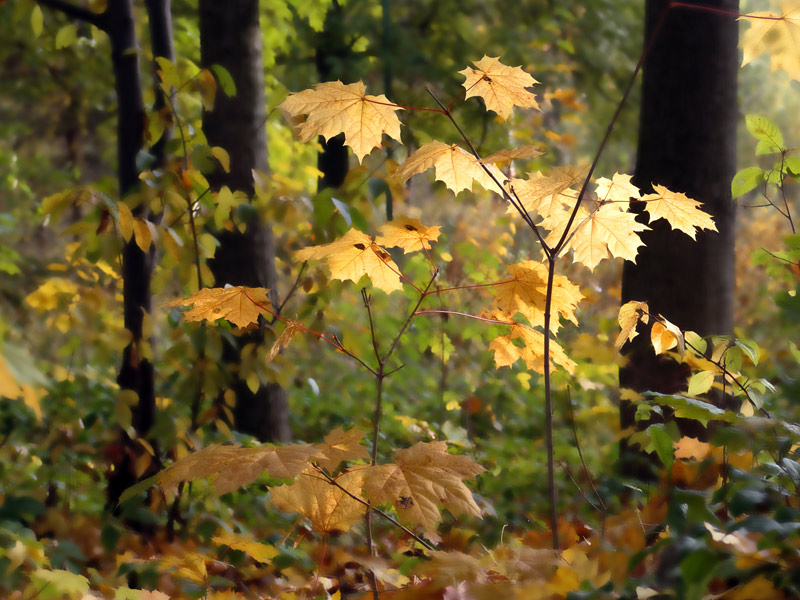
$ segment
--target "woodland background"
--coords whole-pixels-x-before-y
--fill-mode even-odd
[[[580,327],[564,327],[558,338],[577,365],[575,373],[553,372],[560,559],[551,557],[542,377],[520,365],[497,369],[487,343],[500,327],[448,314],[415,317],[404,333],[385,384],[379,448],[382,461],[420,441],[447,440],[453,454],[469,456],[487,470],[470,484],[483,519],[444,514],[437,552],[384,521],[376,525],[377,557],[366,551],[363,525],[338,536],[270,503],[270,477],[219,498],[205,482],[182,483],[169,495],[155,488],[118,503],[123,491],[177,459],[215,443],[319,443],[338,428],[373,431],[375,378],[315,336],[299,334],[280,352],[270,352],[284,328],[275,319],[243,333],[230,324],[187,323],[170,301],[224,283],[270,288],[272,306],[316,332],[324,331],[359,356],[371,356],[374,333],[388,347],[404,321],[412,294],[386,295],[370,286],[330,280],[323,269],[296,262],[296,250],[334,240],[353,227],[371,234],[397,214],[443,227],[435,252],[445,288],[501,280],[507,264],[541,256],[534,238],[497,197],[479,188],[456,195],[428,176],[401,183],[394,174],[410,151],[432,140],[456,141],[450,122],[431,112],[403,111],[405,148],[390,140],[359,163],[339,139],[301,144],[279,105],[289,94],[325,81],[357,82],[403,106],[436,108],[426,87],[447,103],[464,92],[457,71],[488,55],[533,74],[541,111],[518,110],[505,122],[476,100],[458,103],[458,120],[482,154],[530,143],[544,154],[511,166],[517,174],[592,161],[644,48],[645,4],[606,0],[548,2],[296,0],[92,2],[0,1],[0,397],[0,595],[16,598],[348,597],[376,593],[383,597],[480,598],[507,592],[521,598],[681,597],[790,598],[800,594],[798,575],[796,427],[798,308],[795,296],[799,244],[787,219],[762,199],[782,194],[797,207],[793,168],[737,197],[735,288],[706,291],[699,275],[682,275],[685,264],[645,268],[668,283],[688,315],[711,315],[730,305],[730,324],[703,328],[709,317],[664,317],[703,334],[731,334],[746,347],[740,381],[767,380],[767,424],[727,405],[733,426],[709,434],[707,411],[681,413],[704,427],[657,425],[670,436],[665,451],[660,432],[639,440],[650,451],[636,468],[619,467],[621,425],[625,402],[643,402],[619,386],[625,359],[616,350],[623,261],[606,261],[592,272],[573,264],[561,271],[581,288]],[[744,115],[766,115],[783,133],[781,160],[792,157],[798,122],[797,82],[762,56],[742,70],[736,54],[737,102],[718,135],[738,150],[733,169],[774,166],[775,152],[757,158]],[[597,174],[632,173],[642,166],[639,109],[643,94],[638,79],[598,162]],[[436,297],[429,308],[478,315],[487,301],[481,290],[465,289]],[[702,37],[723,21],[730,35],[748,27],[731,16],[684,10],[677,19],[693,19]],[[689,112],[686,123],[715,121],[718,111],[683,99],[681,78],[664,100]],[[649,365],[646,380],[621,387],[684,394],[689,371],[682,371],[680,389],[654,388],[676,380]],[[753,1],[705,3],[731,13],[767,10],[773,5]],[[426,264],[409,260],[403,272],[424,279]],[[669,3],[651,1],[647,10],[659,14]],[[371,311],[365,311],[361,287],[371,294]],[[687,30],[669,19],[662,32]]]

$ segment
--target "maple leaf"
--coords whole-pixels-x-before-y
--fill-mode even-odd
[[[401,140],[400,128],[401,123],[394,111],[403,109],[389,102],[385,95],[375,96],[367,95],[363,81],[346,85],[340,81],[317,84],[314,88],[291,94],[278,106],[292,116],[307,115],[306,121],[299,126],[299,137],[304,143],[320,135],[327,140],[341,133],[345,134],[345,144],[351,147],[359,162],[376,147],[380,147],[383,133],[399,141]]]
[[[217,545],[222,546],[227,546],[234,550],[239,550],[244,552],[260,563],[267,563],[280,553],[274,546],[258,542],[251,535],[246,535],[224,532],[222,534],[212,537],[212,542]]]
[[[366,274],[375,286],[388,294],[402,288],[399,269],[385,249],[373,242],[371,237],[355,229],[350,229],[345,235],[331,243],[311,247],[300,250],[295,255],[297,259],[303,261],[325,259],[333,279],[358,281]]]
[[[323,438],[325,442],[316,446],[325,457],[317,460],[317,464],[330,472],[334,470],[343,461],[352,461],[369,458],[369,454],[366,448],[360,443],[364,435],[363,431],[356,428],[352,428],[345,432],[340,426]]]
[[[588,167],[584,165],[578,166],[569,165],[552,168],[546,176],[543,172],[528,173],[528,179],[513,178],[510,187],[519,199],[526,211],[538,213],[544,216],[568,206],[574,205],[577,199],[578,193],[572,186],[582,184],[588,172]],[[508,212],[516,212],[513,207],[509,205]]]
[[[538,104],[534,94],[525,89],[539,83],[532,76],[519,67],[510,67],[502,64],[497,57],[484,56],[481,60],[473,63],[476,68],[468,67],[458,72],[466,77],[466,81],[462,84],[466,91],[465,98],[476,96],[482,97],[488,110],[492,110],[505,120],[509,118],[515,106],[539,109]]]
[[[750,28],[743,34],[741,41],[743,52],[742,66],[747,64],[766,51],[770,56],[771,71],[782,69],[786,71],[792,79],[800,81],[800,0],[784,0],[780,5],[780,14],[769,11],[750,13],[739,18],[749,20]]]
[[[494,352],[494,358],[497,367],[510,366],[520,359],[524,360],[527,368],[542,374],[544,373],[544,335],[540,332],[520,323],[516,323],[511,326],[511,331],[508,335],[495,338],[490,342],[489,349]],[[550,344],[550,357],[553,362],[560,365],[569,373],[573,373],[577,365],[566,355],[560,345],[551,339]],[[517,346],[513,340],[519,340],[523,341],[523,346]]]
[[[376,238],[375,243],[385,247],[398,247],[403,249],[405,253],[431,248],[430,243],[436,241],[440,234],[440,226],[425,227],[418,220],[404,216],[395,216],[392,221],[383,225],[380,229],[383,235]]]
[[[653,185],[655,193],[646,195],[641,199],[646,202],[644,208],[649,213],[651,222],[660,219],[665,219],[673,229],[681,230],[695,240],[697,228],[718,231],[711,216],[698,208],[702,204],[681,193],[669,191],[665,186]]]
[[[639,247],[644,245],[637,232],[651,229],[635,220],[635,215],[620,209],[620,203],[604,203],[590,213],[585,208],[580,207],[573,225],[572,231],[564,248],[574,250],[574,261],[582,263],[591,270],[604,259],[610,257],[621,257],[634,263]],[[555,245],[560,238],[563,230],[566,226],[569,215],[566,211],[551,214],[543,220],[542,226],[552,231],[546,239],[548,244]]]
[[[548,269],[544,264],[529,260],[508,266],[508,270],[512,277],[493,286],[497,294],[493,306],[506,316],[498,320],[512,320],[516,313],[521,313],[533,327],[544,325],[544,314],[546,300]],[[574,312],[583,296],[579,288],[562,275],[556,275],[554,279],[551,307],[551,331],[557,332],[560,326],[558,314],[577,325],[577,321]]]
[[[485,470],[467,456],[453,455],[447,452],[447,443],[441,442],[419,442],[406,449],[398,450],[394,456],[395,464],[377,465],[364,470],[364,494],[374,504],[392,503],[400,521],[407,524],[420,526],[429,536],[435,536],[436,526],[441,520],[440,505],[444,507],[453,515],[466,514],[480,518],[481,512],[463,481],[473,478]]]
[[[187,298],[177,300],[164,304],[168,306],[194,306],[183,314],[186,321],[201,321],[205,319],[211,321],[224,318],[240,328],[257,322],[259,315],[272,310],[271,304],[268,297],[269,290],[264,288],[252,288],[241,286],[233,286],[224,288],[204,288]]]
[[[364,518],[366,506],[354,499],[341,489],[332,484],[315,470],[309,469],[300,474],[298,481],[289,486],[282,486],[271,488],[271,501],[279,510],[298,513],[309,519],[314,530],[320,533],[335,536],[346,532],[354,525]],[[361,488],[363,475],[363,471],[349,471],[336,478],[337,483],[355,495]]]
[[[320,452],[314,446],[303,444],[275,447],[242,448],[236,445],[218,444],[204,448],[178,460],[151,478],[126,491],[121,501],[142,490],[144,484],[158,483],[164,489],[174,488],[178,483],[200,478],[211,477],[217,495],[224,495],[256,480],[261,474],[266,473],[275,478],[294,478],[308,466],[308,461],[321,456]]]
[[[464,150],[456,144],[447,145],[437,140],[424,145],[411,154],[397,171],[396,176],[405,181],[414,175],[435,167],[435,174],[436,180],[443,181],[447,187],[456,194],[465,189],[472,190],[473,182],[477,181],[484,188],[491,191],[497,189],[497,185],[492,179],[487,170],[502,184],[505,178],[501,171],[491,164],[482,166],[480,162],[470,153]]]
[[[649,308],[647,302],[641,301],[630,301],[623,305],[619,310],[618,321],[622,330],[615,341],[615,348],[618,352],[627,341],[632,341],[638,334],[636,327],[640,319],[646,325],[649,320]]]
[[[503,150],[495,152],[488,156],[482,158],[483,163],[489,163],[506,162],[514,159],[527,158],[542,156],[545,153],[533,146],[528,145],[524,145],[517,148],[509,150]]]
[[[623,204],[619,210],[624,210],[631,198],[638,199],[641,194],[639,188],[631,182],[632,176],[625,174],[615,173],[612,179],[603,177],[595,181],[597,198],[603,202],[615,202]]]

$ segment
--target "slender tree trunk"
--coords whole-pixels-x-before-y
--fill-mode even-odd
[[[659,313],[682,328],[706,334],[728,334],[732,328],[734,277],[734,240],[735,206],[731,198],[730,183],[735,171],[736,126],[737,120],[738,25],[734,18],[712,13],[668,7],[668,0],[648,0],[646,7],[645,40],[649,39],[664,10],[669,10],[644,64],[639,137],[634,182],[647,192],[652,184],[660,184],[704,203],[702,208],[713,216],[719,232],[698,232],[696,242],[681,232],[662,226],[663,220],[652,225],[653,231],[641,235],[647,246],[641,249],[635,263],[624,263],[621,301],[646,300],[652,313]],[[625,348],[629,363],[620,371],[620,386],[640,391],[676,392],[685,388],[687,373],[684,366],[654,354],[647,336],[639,336]],[[621,427],[633,427],[635,407],[626,402],[621,409]],[[738,12],[738,0],[708,0],[706,6]],[[623,469],[632,473],[639,469],[624,463],[637,457],[623,446]]]
[[[217,172],[208,179],[215,190],[224,185],[252,196],[254,189],[252,169],[268,170],[265,125],[266,118],[258,0],[201,0],[199,6],[201,45],[201,62],[206,68],[218,63],[230,72],[238,91],[232,99],[218,92],[214,110],[203,114],[203,128],[209,145],[225,147],[230,156],[230,173]],[[247,225],[246,233],[222,231],[218,236],[220,245],[209,265],[218,285],[225,284],[268,287],[271,291],[271,301],[276,304],[277,276],[274,259],[274,243],[271,227],[254,217]],[[263,342],[263,334],[256,332],[241,337],[237,348],[227,347],[226,363],[233,372],[232,387],[236,393],[235,426],[237,430],[254,435],[263,441],[288,441],[290,437],[286,391],[273,382],[252,393],[244,381],[235,375],[240,349],[249,342]]]

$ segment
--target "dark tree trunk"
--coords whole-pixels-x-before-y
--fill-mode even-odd
[[[731,198],[730,183],[735,171],[736,126],[737,122],[738,23],[732,17],[681,8],[668,9],[669,0],[648,0],[646,7],[646,39],[650,39],[663,12],[669,10],[644,64],[639,136],[634,182],[647,192],[652,184],[660,184],[704,203],[702,208],[713,216],[719,232],[698,232],[696,243],[682,232],[674,231],[657,222],[642,237],[647,247],[640,250],[636,263],[624,263],[621,301],[646,300],[652,313],[659,313],[680,327],[705,335],[730,333],[732,326],[734,279],[734,240],[735,206]],[[640,391],[675,392],[685,388],[687,373],[684,367],[654,354],[647,336],[641,335],[625,347],[629,363],[620,372],[620,386]],[[635,406],[623,402],[620,425],[624,428],[634,425]],[[708,0],[707,6],[737,12],[738,0]],[[638,470],[624,462],[636,457],[623,446],[623,469],[632,473]]]
[[[214,190],[224,185],[252,196],[254,189],[252,169],[267,170],[266,118],[258,0],[231,0],[225,3],[214,0],[201,0],[199,6],[201,45],[201,64],[206,68],[218,63],[230,72],[236,86],[236,96],[229,98],[219,91],[214,110],[203,114],[203,127],[209,145],[225,147],[230,156],[230,173],[218,172],[208,178]],[[277,275],[274,260],[274,242],[270,226],[254,219],[249,222],[245,233],[223,231],[218,234],[220,245],[209,265],[219,287],[225,284],[268,287],[271,291],[271,301],[276,304]],[[240,349],[249,342],[263,342],[263,335],[257,332],[239,338],[238,348],[227,348],[226,361],[233,374],[232,387],[236,393],[235,428],[265,441],[288,441],[290,437],[286,391],[275,383],[263,386],[254,394],[236,374]]]
[[[149,26],[152,54],[154,58],[163,57],[173,62],[175,61],[172,30],[171,7],[171,0],[145,0],[149,19]],[[164,131],[162,137],[154,143],[150,150],[155,159],[155,163],[158,168],[164,166],[164,151],[166,144],[172,137],[172,127],[167,127]],[[168,108],[167,98],[160,86],[160,82],[157,72],[157,66],[154,61],[153,69],[154,85],[156,96],[152,112],[158,112]]]
[[[338,2],[334,2],[326,14],[324,25],[315,42],[315,63],[320,81],[324,82],[341,79],[345,83],[352,83],[346,68],[352,52],[347,41],[348,37],[344,22],[344,10]],[[322,149],[318,157],[318,168],[322,175],[318,182],[318,189],[337,188],[342,185],[349,170],[349,157],[347,148],[344,144],[344,136],[339,134],[326,142],[321,135],[319,139]]]

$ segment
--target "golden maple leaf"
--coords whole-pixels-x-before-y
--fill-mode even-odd
[[[493,286],[497,294],[493,306],[505,315],[501,320],[511,321],[516,313],[521,313],[533,327],[544,325],[544,320],[548,270],[544,264],[531,260],[509,265],[508,270],[512,277]],[[550,328],[555,334],[560,326],[559,315],[577,325],[577,321],[574,312],[583,296],[579,288],[562,275],[554,275]]]
[[[401,123],[395,112],[403,108],[391,103],[384,95],[376,96],[366,95],[363,81],[346,85],[339,81],[316,84],[314,88],[291,94],[278,106],[292,116],[307,115],[306,120],[299,126],[299,137],[304,143],[320,135],[327,140],[341,133],[345,134],[345,144],[351,147],[359,162],[376,147],[380,147],[383,133],[399,141],[401,140],[400,128]]]
[[[436,241],[440,234],[440,226],[434,226],[428,227],[421,224],[418,220],[404,216],[394,216],[393,220],[379,227],[383,235],[376,238],[375,243],[385,247],[401,247],[406,253],[431,248],[430,243]]]
[[[784,0],[780,5],[780,14],[769,11],[751,13],[739,18],[749,20],[750,28],[742,35],[741,44],[743,51],[742,67],[747,64],[766,51],[770,56],[771,70],[784,69],[792,79],[800,81],[800,0]]]
[[[532,76],[519,67],[511,67],[504,65],[495,57],[484,56],[481,60],[474,62],[475,68],[468,67],[458,72],[466,77],[466,81],[462,84],[466,91],[465,98],[476,96],[482,97],[488,110],[492,110],[505,120],[509,118],[515,106],[539,109],[538,104],[533,93],[525,89],[539,83]]]
[[[227,546],[232,549],[244,552],[260,563],[267,563],[280,553],[274,546],[261,543],[254,539],[252,535],[248,535],[232,533],[224,531],[220,535],[212,537],[211,541],[218,546]]]
[[[483,166],[474,156],[456,144],[447,145],[437,140],[424,145],[411,154],[397,171],[396,176],[405,181],[412,176],[435,167],[435,174],[436,180],[442,181],[456,194],[465,189],[472,190],[473,182],[477,182],[486,189],[492,191],[497,190],[497,185],[487,171],[493,175],[501,185],[506,177],[494,165],[488,164]]]
[[[610,202],[602,204],[591,213],[580,206],[565,248],[574,250],[574,261],[582,263],[592,270],[602,260],[609,257],[619,257],[635,262],[636,255],[640,246],[644,245],[637,232],[651,229],[635,220],[635,214],[622,210],[619,203]],[[555,245],[560,238],[569,216],[569,211],[558,211],[547,216],[541,226],[552,231],[546,239],[548,244]]]
[[[495,152],[488,156],[482,158],[482,162],[489,164],[489,163],[506,162],[514,159],[529,158],[541,156],[545,153],[534,146],[524,145],[517,148],[509,150],[503,150]]]
[[[632,176],[625,174],[615,173],[612,179],[603,177],[595,181],[597,198],[602,202],[613,202],[620,203],[619,210],[625,210],[631,198],[638,199],[641,194],[639,188],[631,182]]]
[[[649,320],[649,308],[647,302],[639,301],[631,301],[621,306],[618,316],[618,321],[622,330],[615,341],[615,348],[618,352],[627,341],[632,341],[638,334],[636,327],[640,320],[646,325]]]
[[[697,208],[702,204],[681,193],[669,191],[665,186],[653,185],[655,193],[646,195],[641,199],[646,202],[644,208],[649,213],[651,222],[662,218],[668,221],[672,228],[683,231],[693,239],[696,239],[696,232],[698,228],[718,231],[711,216]]]
[[[323,454],[325,458],[318,459],[317,464],[330,472],[334,470],[343,461],[352,461],[369,458],[369,454],[366,447],[360,443],[364,435],[363,431],[357,428],[352,428],[345,432],[340,426],[324,437],[324,443],[317,445],[318,450]]]
[[[252,288],[241,286],[234,286],[223,288],[204,288],[187,298],[177,300],[164,304],[168,306],[183,306],[194,305],[191,309],[182,314],[187,321],[200,321],[204,319],[211,321],[223,318],[241,328],[253,323],[257,322],[259,315],[272,310],[271,304],[268,297],[269,290],[264,288]]]
[[[542,374],[544,373],[544,334],[521,323],[516,323],[511,326],[511,331],[508,335],[495,338],[490,342],[489,349],[494,352],[494,358],[497,367],[510,366],[522,358],[527,368]],[[551,339],[550,344],[550,357],[553,362],[563,367],[567,372],[572,373],[577,365],[567,356],[559,344]],[[523,345],[519,346],[514,343],[515,340],[521,340]]]
[[[436,527],[441,520],[440,505],[454,515],[463,514],[480,517],[481,512],[463,481],[473,478],[485,470],[467,456],[453,455],[447,452],[447,443],[441,442],[419,442],[406,449],[398,450],[395,454],[395,464],[377,465],[364,470],[364,494],[374,504],[392,503],[401,523],[419,526],[430,536],[435,536]]]
[[[345,235],[331,243],[311,247],[300,250],[295,255],[297,259],[303,261],[324,259],[330,270],[332,278],[357,282],[365,275],[369,277],[375,287],[389,293],[402,288],[399,269],[385,249],[373,242],[371,237],[355,229],[350,229]]]
[[[571,187],[582,184],[588,172],[588,167],[584,165],[579,166],[568,165],[552,168],[546,176],[541,172],[529,173],[527,179],[513,178],[510,185],[525,209],[529,212],[536,212],[543,216],[549,215],[553,211],[561,210],[565,207],[572,206],[577,200],[578,192]],[[509,206],[508,212],[516,212],[513,207]]]
[[[341,489],[332,484],[321,474],[315,470],[309,469],[300,474],[298,481],[291,485],[274,487],[270,490],[272,502],[279,510],[298,513],[309,519],[314,530],[320,533],[335,536],[346,532],[354,525],[364,518],[366,506],[354,499]],[[347,472],[336,478],[337,483],[358,497],[363,479],[363,470]]]
[[[155,483],[166,489],[174,488],[178,483],[206,477],[212,478],[216,494],[223,495],[252,482],[264,473],[277,478],[293,478],[308,467],[309,460],[320,457],[322,453],[312,445],[300,444],[286,446],[243,448],[236,445],[216,444],[202,449],[176,461],[153,477]]]

